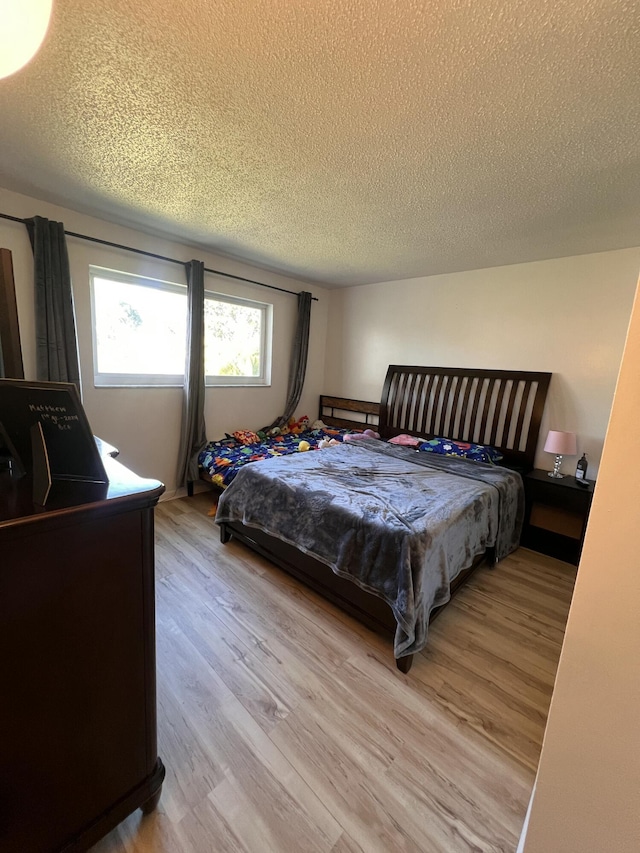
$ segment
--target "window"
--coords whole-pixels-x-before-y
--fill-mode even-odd
[[[205,372],[207,385],[268,385],[270,381],[271,321],[271,305],[207,292],[205,296]]]
[[[90,272],[94,336],[94,377],[96,386],[113,386],[182,385],[184,381],[187,316],[187,287],[182,285],[91,267]],[[266,385],[270,383],[272,305],[206,292],[205,297],[205,369],[207,385]]]
[[[184,381],[187,312],[186,285],[180,285],[94,268],[90,268],[92,298],[94,341],[94,376],[96,385],[182,385]]]

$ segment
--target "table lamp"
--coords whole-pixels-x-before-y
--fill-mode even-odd
[[[560,473],[560,468],[562,461],[563,455],[576,455],[577,451],[576,434],[572,432],[562,431],[550,430],[547,437],[544,447],[544,451],[555,454],[555,459],[553,471],[549,472],[548,476],[555,478],[562,478],[564,475]]]

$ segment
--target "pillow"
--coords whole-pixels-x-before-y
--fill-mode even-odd
[[[376,439],[380,439],[380,434],[371,429],[367,429],[362,432],[356,432],[346,433],[343,437],[343,441],[348,443],[354,441],[358,441],[364,439],[368,439],[372,438]]]
[[[233,437],[239,442],[245,445],[249,445],[257,443],[260,441],[259,436],[254,432],[247,430],[237,430],[232,433]]]
[[[440,454],[452,456],[462,457],[470,460],[494,464],[503,459],[503,455],[498,450],[493,447],[447,439],[447,438],[438,437],[421,443],[419,449],[422,451],[434,452]]]
[[[407,446],[418,447],[421,443],[422,440],[414,437],[407,434],[402,434],[392,438],[388,440],[388,444],[389,443],[402,446]]]

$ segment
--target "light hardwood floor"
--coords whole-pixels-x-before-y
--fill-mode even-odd
[[[535,773],[575,575],[572,566],[521,549],[492,570],[483,567],[430,629],[429,644],[406,677],[396,670],[389,640],[376,636],[236,542],[221,546],[213,520],[207,516],[211,495],[162,503],[156,513],[157,619],[159,752],[168,770],[158,811],[144,818],[138,810],[93,849],[93,853],[270,853],[331,853],[515,851]]]

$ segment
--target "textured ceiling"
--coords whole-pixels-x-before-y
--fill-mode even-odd
[[[53,22],[41,52],[27,68],[0,82],[0,185],[154,233],[161,233],[309,281],[335,286],[389,280],[640,245],[640,5],[634,0],[185,0],[54,0]]]

